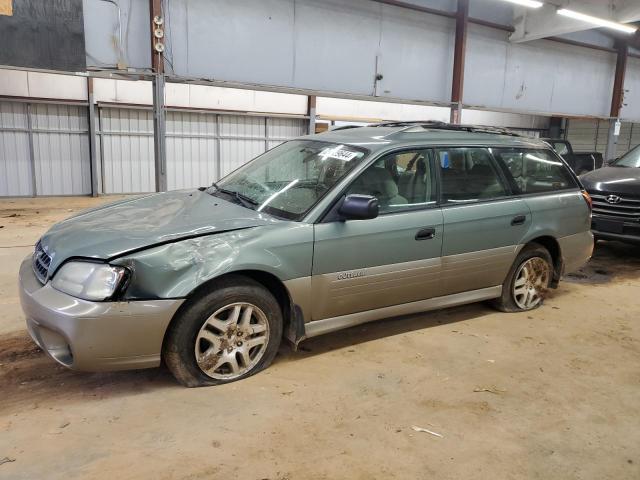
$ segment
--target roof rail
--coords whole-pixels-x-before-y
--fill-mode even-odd
[[[394,122],[384,122],[368,125],[370,127],[406,127],[396,133],[406,132],[413,128],[417,128],[441,130],[464,131],[472,133],[483,133],[504,135],[520,137],[521,135],[505,128],[497,127],[474,125],[469,125],[451,124],[439,121],[398,121]]]

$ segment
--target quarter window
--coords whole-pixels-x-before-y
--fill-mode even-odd
[[[519,193],[537,193],[553,191],[577,187],[576,182],[562,161],[547,150],[539,150],[503,149],[497,148],[492,150],[497,159],[505,166]]]
[[[347,190],[346,194],[360,194],[373,196],[377,198],[379,202],[381,214],[425,208],[436,204],[434,177],[430,161],[430,152],[426,150],[413,150],[390,154],[382,157],[364,171]]]
[[[444,203],[467,203],[506,196],[507,192],[489,151],[483,148],[448,148],[446,149],[437,149],[436,153],[441,172],[442,198]]]

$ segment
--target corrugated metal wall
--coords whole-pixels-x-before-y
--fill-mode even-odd
[[[587,119],[571,119],[568,121],[567,134],[567,138],[572,144],[574,151],[578,152],[591,151],[596,151],[605,155],[608,137],[609,122],[607,120]],[[620,156],[636,146],[640,144],[640,124],[624,122],[621,126],[620,134],[618,138],[616,149],[616,156]]]
[[[155,191],[155,177],[153,143],[153,131],[152,112],[146,109],[116,108],[102,108],[98,108],[99,137],[98,148],[101,167],[102,191],[107,194],[114,193],[135,193]]]
[[[32,165],[30,155],[28,128],[27,105],[23,103],[5,102],[0,102],[0,196],[28,196],[33,195],[32,174]]]
[[[307,121],[303,119],[224,114],[196,111],[167,111],[167,181],[169,190],[205,186],[227,174],[256,156],[284,141],[306,133]],[[130,193],[155,191],[152,111],[144,109],[100,107],[100,136],[101,141],[102,181],[104,193]]]
[[[88,128],[88,120],[86,107],[66,105],[34,104],[31,108],[31,119],[33,138],[36,191],[38,195],[86,195],[91,193],[91,171],[89,151]]]
[[[86,107],[81,106],[38,103],[0,102],[0,173],[0,196],[65,195],[82,195],[91,193],[89,146]]]

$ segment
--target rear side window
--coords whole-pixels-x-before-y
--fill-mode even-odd
[[[577,184],[565,164],[549,151],[545,150],[525,149],[509,149],[493,148],[492,152],[508,173],[515,189],[520,193],[538,193],[577,188]]]
[[[507,192],[499,174],[498,170],[487,148],[455,148],[437,149],[435,155],[440,167],[442,194],[443,201],[447,203],[467,203],[497,198],[505,196]]]

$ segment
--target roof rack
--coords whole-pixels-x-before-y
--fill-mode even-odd
[[[367,125],[370,127],[405,127],[404,129],[396,133],[405,132],[411,129],[417,128],[441,130],[462,131],[473,133],[483,133],[496,134],[520,137],[521,135],[505,128],[497,127],[473,125],[469,125],[451,124],[439,121],[397,121],[395,122],[384,122]]]

